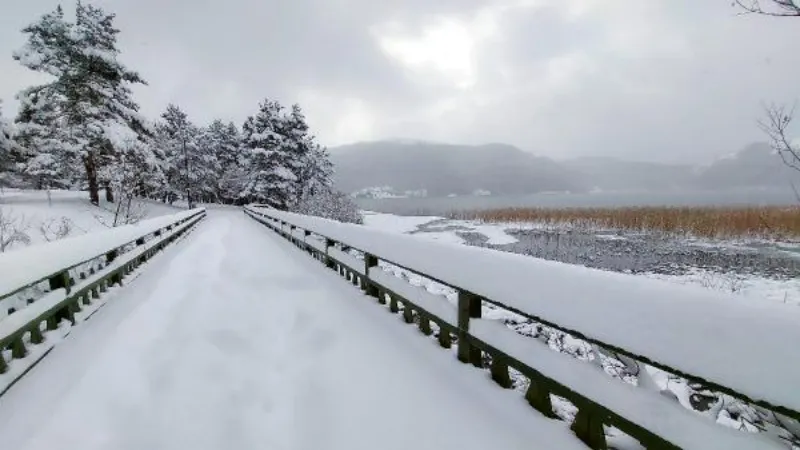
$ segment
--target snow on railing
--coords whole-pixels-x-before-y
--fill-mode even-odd
[[[63,319],[75,324],[83,309],[92,309],[95,300],[110,287],[116,284],[121,285],[124,277],[150,258],[158,251],[174,241],[205,217],[205,209],[196,209],[156,218],[138,223],[6,253],[0,255],[0,304],[8,315],[0,318],[0,395],[46,353],[40,350],[47,346],[46,337],[60,328]],[[20,304],[21,296],[32,291],[40,294],[38,298],[30,298]]]
[[[245,213],[279,233],[363,289],[396,312],[402,303],[404,321],[417,324],[423,333],[432,334],[431,322],[439,329],[438,342],[447,349],[456,338],[458,359],[482,367],[488,363],[493,380],[505,388],[511,387],[510,368],[522,374],[530,383],[525,396],[529,403],[546,416],[554,417],[551,395],[565,398],[578,409],[572,420],[572,431],[591,448],[607,449],[606,430],[610,427],[631,436],[646,448],[754,449],[786,447],[784,438],[767,439],[768,433],[749,433],[724,427],[680,405],[669,391],[622,383],[606,375],[598,366],[551,350],[537,340],[522,336],[497,321],[481,319],[482,304],[490,304],[581,339],[606,352],[637,361],[643,371],[646,364],[779,415],[790,430],[800,417],[800,370],[800,329],[797,315],[746,304],[742,300],[696,288],[536,259],[492,250],[437,242],[273,209],[245,208]],[[457,309],[442,296],[434,295],[380,269],[379,263],[393,265],[457,290]],[[351,255],[352,249],[362,253],[363,260]]]

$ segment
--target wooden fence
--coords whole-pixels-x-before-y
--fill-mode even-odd
[[[76,314],[101,296],[112,285],[121,285],[126,276],[161,250],[184,234],[205,217],[205,209],[198,209],[149,221],[139,226],[110,230],[3,254],[0,263],[0,275],[20,272],[18,265],[22,264],[26,271],[16,276],[16,280],[25,280],[20,284],[4,284],[6,292],[0,292],[0,303],[33,288],[46,284],[42,297],[28,299],[27,304],[0,320],[0,375],[9,371],[10,364],[4,355],[10,350],[11,359],[22,360],[29,356],[28,347],[43,344],[47,332],[57,330],[62,320],[67,320],[74,324]],[[25,371],[16,374],[11,383],[0,387],[1,395],[44,355],[40,355],[36,361],[26,361]],[[103,242],[110,242],[109,246],[104,247]]]
[[[325,221],[266,208],[245,207],[244,212],[290,241],[348,280],[395,313],[401,312],[405,323],[416,324],[424,335],[434,335],[433,323],[438,329],[437,342],[445,349],[457,342],[457,357],[461,362],[488,369],[493,380],[504,388],[512,388],[511,367],[529,381],[525,396],[527,402],[546,417],[555,418],[552,395],[566,399],[578,409],[569,427],[591,449],[610,449],[607,437],[609,427],[620,430],[648,449],[746,449],[787,448],[787,444],[760,434],[736,430],[717,424],[714,420],[683,407],[673,398],[614,379],[595,365],[554,351],[535,339],[518,334],[500,322],[481,318],[483,302],[507,310],[540,324],[562,331],[599,347],[681,376],[742,401],[773,412],[789,422],[800,418],[796,410],[749,397],[723,385],[662,364],[650,358],[626,350],[611,342],[603,342],[577,330],[561,326],[536,315],[476,294],[367,249],[359,248],[352,242],[339,241],[325,232],[338,226]],[[457,308],[443,297],[435,295],[381,269],[381,263],[392,265],[445,285],[457,291]],[[352,256],[352,250],[360,252],[363,258]],[[355,234],[360,230],[347,228]],[[786,389],[799,388],[794,384]]]

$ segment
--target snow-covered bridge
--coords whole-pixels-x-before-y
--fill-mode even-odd
[[[800,351],[797,318],[750,306],[726,296],[481,249],[437,243],[266,209],[195,210],[112,230],[0,255],[0,302],[7,317],[0,318],[0,448],[27,449],[77,448],[252,449],[490,449],[673,448],[732,449],[788,448],[774,433],[750,433],[725,427],[681,405],[687,401],[644,372],[637,386],[610,377],[596,364],[559,353],[487,316],[503,310],[554,330],[566,332],[603,355],[611,355],[640,370],[673,374],[760,410],[776,412],[789,429],[800,416]],[[406,282],[418,274],[457,293],[452,300]],[[558,420],[564,399],[569,402],[568,423]],[[420,334],[388,312],[401,312],[405,322],[417,325]]]

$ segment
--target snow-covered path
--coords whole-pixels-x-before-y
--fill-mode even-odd
[[[89,322],[80,327],[0,400],[0,440],[3,448],[26,449],[273,449],[481,449],[584,448],[563,423],[542,418],[515,392],[503,391],[488,380],[485,372],[466,367],[436,345],[339,278],[237,210],[215,210],[193,235],[157,259]]]

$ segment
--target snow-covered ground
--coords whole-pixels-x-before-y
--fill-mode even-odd
[[[5,189],[0,194],[0,208],[7,219],[13,219],[29,237],[29,244],[21,242],[12,245],[9,249],[17,248],[27,245],[33,245],[66,236],[58,236],[58,231],[63,221],[68,224],[69,236],[79,235],[100,229],[105,229],[113,221],[115,205],[102,201],[99,208],[91,205],[86,192],[62,191],[54,190],[49,194],[45,191]],[[183,209],[156,202],[144,201],[139,202],[142,212],[142,219],[175,213]]]
[[[433,216],[402,216],[366,211],[364,217],[366,226],[388,231],[412,234],[441,242],[467,243],[460,233],[476,233],[484,236],[486,244],[496,246],[512,244],[518,240],[508,232],[523,229],[542,229],[542,224],[489,224],[463,220],[454,220]],[[651,273],[642,273],[641,276],[665,280],[676,284],[701,286],[710,289],[733,294],[757,301],[764,301],[776,304],[800,306],[800,279],[794,278],[779,279],[751,274],[726,273],[700,268],[693,268],[686,273],[674,275]],[[627,239],[617,234],[598,234],[598,239],[621,240]],[[707,243],[694,239],[690,245],[713,245],[719,247],[720,243]],[[734,247],[743,245],[732,241],[729,246]]]
[[[464,239],[457,232],[475,232],[486,237],[489,245],[504,245],[518,241],[504,231],[509,228],[501,225],[481,224],[471,221],[446,219],[435,216],[401,216],[367,211],[363,213],[365,225],[371,227],[393,232],[418,234],[424,238],[440,241],[458,243],[464,243]]]
[[[0,405],[0,432],[4,448],[25,449],[77,448],[86,449],[150,448],[169,449],[399,449],[529,449],[532,445],[569,450],[585,448],[562,422],[547,420],[521,400],[516,392],[501,390],[488,381],[484,372],[467,368],[424,337],[357,294],[353,287],[236,209],[216,209],[172,257],[160,259],[124,289],[83,327],[78,328],[2,398]]]

